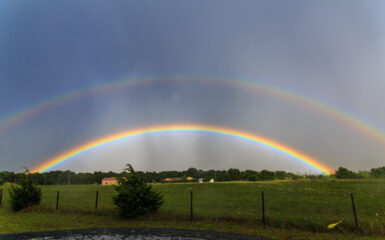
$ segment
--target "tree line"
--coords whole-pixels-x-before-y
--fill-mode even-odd
[[[284,171],[277,171],[261,170],[263,171],[247,170],[243,171],[235,168],[231,168],[227,170],[199,170],[195,168],[190,168],[183,171],[172,171],[150,172],[137,171],[136,173],[147,183],[158,182],[163,182],[165,178],[180,178],[182,182],[188,177],[192,177],[196,181],[201,178],[205,182],[213,179],[216,181],[239,181],[237,180],[254,181],[281,180],[289,179],[293,180],[304,179],[317,179],[328,178],[347,179],[370,178],[385,178],[385,165],[384,167],[374,168],[369,171],[361,171],[355,172],[343,167],[339,167],[334,174],[328,176],[324,175],[308,174],[296,174]],[[118,178],[127,175],[126,171],[118,173],[110,171],[111,172],[106,172],[96,171],[92,173],[85,173],[81,172],[77,173],[72,171],[52,171],[45,173],[35,173],[29,174],[33,184],[44,185],[84,184],[100,184],[103,178],[110,177],[114,177]],[[16,183],[23,178],[24,173],[17,173],[5,171],[0,171],[0,185],[9,182]]]

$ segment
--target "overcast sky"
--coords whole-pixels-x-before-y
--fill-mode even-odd
[[[288,90],[328,104],[367,121],[385,133],[385,2],[372,0],[290,1],[226,1],[222,0],[200,1],[90,1],[24,1],[2,0],[0,4],[0,119],[30,105],[57,95],[92,85],[145,76],[184,75],[193,77],[186,83],[161,82],[140,87],[130,87],[78,99],[45,111],[0,132],[0,170],[21,171],[24,166],[32,168],[59,153],[96,138],[124,130],[150,125],[188,122],[224,126],[260,135],[273,139],[316,158],[334,169],[340,166],[364,170],[385,165],[385,144],[316,110],[278,98],[224,86],[208,84],[198,80],[204,76],[246,80]],[[310,172],[309,167],[271,150],[246,142],[213,135],[180,133],[141,137],[102,148],[65,163],[58,169],[70,169],[74,171],[120,171],[128,161],[138,170],[178,170],[194,167],[202,169],[226,169],[230,168],[284,170],[296,172]]]

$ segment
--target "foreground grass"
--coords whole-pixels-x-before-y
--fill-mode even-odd
[[[385,239],[379,236],[385,236],[385,181],[377,180],[357,180],[353,181],[281,181],[252,183],[248,182],[204,184],[153,184],[154,188],[163,193],[165,202],[160,211],[153,215],[123,222],[118,216],[112,202],[114,191],[112,187],[75,185],[67,186],[43,186],[43,198],[40,206],[20,213],[12,213],[7,205],[7,194],[5,194],[4,209],[0,209],[0,233],[9,233],[52,230],[106,227],[161,227],[210,230],[260,235],[281,239]],[[354,220],[351,207],[350,192],[354,193],[356,204],[360,230],[354,230]],[[269,224],[264,228],[261,222],[261,191],[265,192],[266,217]],[[189,221],[189,190],[194,191],[194,221]],[[326,225],[340,220],[344,222],[336,229],[328,231]],[[95,192],[99,191],[99,206],[97,211],[94,210],[95,198]],[[60,198],[59,211],[55,210],[57,189],[60,191]]]

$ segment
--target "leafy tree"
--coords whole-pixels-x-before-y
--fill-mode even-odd
[[[221,181],[226,181],[231,180],[228,177],[227,171],[225,170],[218,170],[215,172],[216,180]]]
[[[187,168],[186,174],[187,176],[195,178],[198,178],[198,173],[199,173],[197,169],[195,168],[189,168],[188,170]]]
[[[341,179],[350,179],[359,178],[359,175],[356,173],[343,167],[339,167],[335,173],[336,178]]]
[[[241,180],[241,173],[239,169],[230,168],[227,173],[228,173],[228,176],[229,180]]]
[[[274,180],[275,176],[274,172],[266,170],[262,170],[259,174],[259,175],[262,181],[263,180]]]
[[[372,168],[371,171],[360,171],[357,173],[351,171],[344,168],[337,170],[337,174],[327,176],[323,175],[304,175],[281,171],[277,171],[273,172],[265,170],[258,172],[254,170],[248,170],[242,171],[233,168],[228,170],[198,170],[194,168],[189,168],[188,170],[180,171],[143,172],[135,172],[145,183],[162,182],[162,180],[169,177],[174,178],[183,178],[183,180],[188,176],[196,177],[194,179],[203,178],[205,182],[213,178],[216,181],[220,181],[245,180],[254,181],[280,179],[319,179],[326,178],[330,179],[335,178],[359,178],[368,178],[372,177],[379,178],[385,178],[385,167]],[[77,173],[69,171],[53,171],[45,173],[34,173],[28,175],[33,184],[40,185],[61,185],[69,183],[69,175],[71,184],[92,184],[96,183],[100,184],[103,178],[108,177],[113,177],[120,178],[127,175],[129,173],[125,171],[119,173],[111,172],[101,172],[101,171],[90,173]],[[25,173],[17,173],[2,171],[0,171],[0,185],[8,182],[20,184],[25,177]]]
[[[32,184],[32,182],[28,169],[26,169],[25,176],[21,181],[21,185],[11,185],[10,190],[9,188],[10,198],[10,203],[12,210],[16,212],[29,207],[32,206],[40,204],[41,196],[41,189]]]
[[[275,178],[278,179],[282,180],[286,179],[287,176],[287,172],[283,171],[275,171]]]
[[[123,218],[133,218],[156,211],[163,203],[162,197],[159,192],[153,191],[151,185],[145,183],[141,177],[137,174],[135,172],[133,168],[130,164],[127,164],[127,168],[128,174],[119,180],[119,185],[115,187],[117,194],[113,199],[114,203],[118,207],[120,216]]]
[[[358,171],[358,174],[359,178],[371,178],[372,176],[372,174],[370,172],[366,171]],[[385,175],[384,176],[385,178]]]
[[[246,170],[242,172],[242,179],[244,179],[250,181],[255,181],[260,180],[259,176],[257,172],[253,170]]]
[[[16,175],[12,172],[11,172],[4,171],[0,172],[0,185],[1,185],[8,182],[13,182],[14,180],[14,176]]]
[[[254,175],[249,175],[247,178],[248,181],[257,181],[261,180],[258,174],[252,174]]]
[[[385,165],[384,167],[374,168],[372,168],[370,172],[373,177],[378,178],[385,178]]]

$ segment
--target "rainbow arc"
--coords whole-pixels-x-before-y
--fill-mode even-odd
[[[187,133],[187,132],[194,133],[200,133],[213,134],[240,139],[256,144],[264,146],[279,152],[295,160],[305,164],[318,171],[325,174],[329,174],[333,172],[331,168],[325,165],[318,160],[287,146],[275,141],[268,139],[264,137],[241,131],[217,126],[200,125],[192,124],[174,124],[170,125],[153,126],[125,131],[99,138],[64,152],[46,161],[33,169],[32,172],[46,172],[51,170],[66,162],[94,149],[113,143],[124,140],[145,135],[176,132]]]
[[[33,116],[66,103],[71,102],[80,98],[96,94],[100,94],[124,88],[132,87],[147,86],[152,84],[173,81],[182,83],[191,82],[195,82],[209,84],[214,84],[232,87],[258,94],[262,94],[275,97],[286,101],[304,106],[309,109],[320,112],[331,118],[364,134],[371,137],[385,146],[385,134],[379,129],[355,116],[335,107],[288,90],[279,88],[273,86],[247,81],[222,78],[183,76],[165,76],[163,77],[147,77],[123,80],[100,84],[92,85],[81,89],[77,89],[45,100],[13,113],[0,118],[0,132],[9,128]]]

